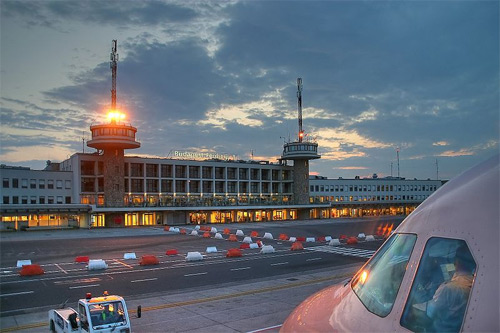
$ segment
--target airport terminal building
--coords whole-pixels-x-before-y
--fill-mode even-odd
[[[93,153],[76,153],[61,163],[48,162],[45,170],[32,170],[26,167],[0,166],[1,179],[0,198],[1,230],[10,229],[69,227],[118,227],[192,224],[272,221],[314,218],[352,217],[386,215],[407,215],[443,184],[438,180],[408,180],[394,177],[361,179],[329,179],[318,176],[309,176],[309,160],[319,158],[316,143],[303,141],[286,143],[280,160],[276,162],[235,160],[224,154],[200,154],[188,152],[175,152],[176,158],[149,158],[124,155],[124,148],[141,145],[135,140],[135,127],[118,122],[91,127],[92,139],[87,145],[98,149]]]
[[[317,218],[353,217],[381,215],[407,215],[442,184],[439,180],[407,180],[398,178],[370,179],[331,179],[309,176],[309,161],[320,158],[317,143],[309,140],[302,129],[302,111],[301,102],[302,80],[298,78],[298,98],[299,130],[297,140],[284,144],[281,156],[276,162],[238,160],[233,156],[224,154],[175,151],[172,158],[154,158],[125,155],[125,149],[137,149],[142,145],[136,139],[137,128],[125,122],[122,114],[111,112],[108,116],[109,122],[90,126],[91,138],[86,145],[96,151],[89,153],[76,153],[58,164],[48,161],[45,170],[34,170],[24,167],[0,165],[0,230],[16,230],[44,228],[128,227],[143,226],[272,221]],[[112,91],[112,110],[116,109],[116,87],[114,83]],[[116,61],[112,61],[113,79],[115,84]]]

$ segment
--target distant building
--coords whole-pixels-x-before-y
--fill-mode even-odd
[[[340,179],[330,179],[319,176],[311,176],[310,181],[310,203],[330,203],[330,208],[317,210],[311,213],[313,218],[353,217],[387,215],[408,215],[423,201],[445,183],[440,180],[408,180],[404,178],[392,177],[378,178],[375,174],[373,178]]]

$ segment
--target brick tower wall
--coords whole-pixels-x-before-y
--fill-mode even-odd
[[[103,157],[104,167],[104,191],[105,205],[108,207],[122,207],[124,203],[124,149],[108,149],[104,151]]]
[[[294,160],[294,170],[293,175],[294,185],[293,189],[294,197],[294,204],[309,204],[309,165],[308,160]]]

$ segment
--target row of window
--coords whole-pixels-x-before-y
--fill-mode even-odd
[[[316,152],[318,147],[317,145],[308,144],[306,143],[307,144],[289,145],[288,145],[284,147],[284,151],[285,153],[291,151],[312,151]]]
[[[186,178],[227,179],[262,180],[272,180],[291,179],[291,170],[276,170],[253,168],[220,167],[204,166],[196,166],[176,165],[164,164],[160,165],[156,164],[130,163],[130,174],[129,171],[129,163],[125,163],[125,176],[140,177],[144,177],[144,173],[147,177],[160,177],[161,170],[161,178],[173,178],[175,173],[175,178]],[[144,172],[145,165],[145,173]]]
[[[55,189],[53,188],[59,189],[63,189],[63,180],[56,180],[48,179],[50,180],[42,179],[31,179],[21,178],[23,179],[15,178],[10,179],[8,178],[3,178],[3,188],[19,188],[28,189],[26,188],[35,189]],[[71,189],[71,180],[64,180],[64,189]]]
[[[251,168],[223,167],[162,164],[125,163],[124,168],[124,175],[134,177],[175,178],[192,178],[217,179],[270,180],[291,180],[292,174],[291,170],[287,170]],[[90,161],[81,161],[81,175],[104,175],[104,163],[101,161]],[[97,171],[95,168],[97,164]]]
[[[353,192],[371,192],[408,191],[437,191],[437,185],[310,185],[310,192],[342,192],[346,191]]]
[[[100,128],[98,129],[93,129],[92,132],[93,137],[96,137],[102,135],[118,135],[127,136],[133,138],[135,138],[135,133],[133,130],[120,128]]]
[[[123,192],[142,193],[175,193],[231,193],[276,193],[281,192],[288,193],[292,192],[292,183],[283,183],[280,187],[280,183],[261,182],[213,181],[208,181],[192,180],[188,181],[184,180],[154,179],[146,179],[145,183],[143,179],[131,179],[125,178]],[[104,178],[90,178],[82,177],[81,184],[81,192],[104,192]],[[114,189],[120,191],[118,183]]]
[[[402,201],[407,201],[405,200],[414,201],[412,200],[422,201],[429,197],[426,195],[388,195],[382,196],[378,195],[378,196],[372,195],[374,196],[317,196],[311,197],[311,201],[322,202],[341,202],[364,201],[395,201],[393,200]]]
[[[47,196],[49,197],[41,196],[20,196],[22,197],[16,196],[3,196],[3,204],[56,204],[54,203],[61,204],[71,204],[71,196],[65,196],[67,197],[59,196]]]

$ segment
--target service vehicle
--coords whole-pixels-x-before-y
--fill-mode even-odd
[[[49,328],[51,332],[62,332],[66,333],[71,332],[107,333],[108,332],[127,333],[131,332],[131,326],[125,301],[122,297],[114,295],[109,295],[105,291],[102,297],[94,297],[89,293],[86,294],[86,298],[78,300],[78,311],[70,307],[62,309],[54,309],[49,311]]]

